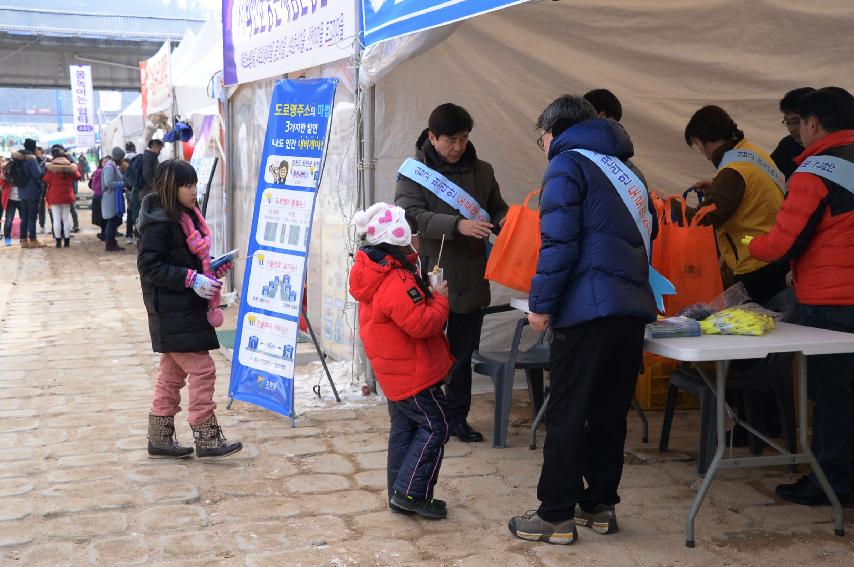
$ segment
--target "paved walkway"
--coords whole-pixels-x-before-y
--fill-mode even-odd
[[[322,409],[301,417],[295,430],[283,418],[244,404],[217,412],[228,436],[242,440],[246,448],[237,457],[213,463],[149,461],[145,452],[147,413],[157,357],[151,354],[133,253],[106,256],[91,232],[74,238],[71,250],[0,248],[0,565],[138,565],[198,566],[371,565],[553,566],[562,565],[854,565],[854,537],[833,537],[829,508],[810,509],[783,504],[773,497],[773,485],[790,477],[782,469],[725,473],[713,488],[697,522],[698,547],[690,551],[683,546],[683,521],[698,479],[686,454],[694,451],[697,437],[695,412],[677,415],[670,462],[640,444],[637,418],[630,416],[629,456],[624,475],[619,534],[603,537],[582,529],[578,546],[564,547],[528,543],[510,537],[505,526],[510,516],[534,507],[541,451],[528,451],[525,433],[531,410],[521,394],[514,403],[509,449],[500,450],[450,441],[437,492],[451,504],[447,521],[431,522],[391,514],[385,507],[385,452],[387,420],[384,406],[368,403],[356,409]],[[488,432],[491,421],[491,396],[476,396],[472,423]],[[217,398],[222,403],[228,380],[228,362],[216,353],[220,381]],[[187,442],[190,430],[180,414],[179,435]],[[657,435],[661,414],[651,413],[653,439]],[[848,534],[854,533],[854,514],[847,510]]]

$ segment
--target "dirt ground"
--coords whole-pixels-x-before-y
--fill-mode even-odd
[[[515,540],[505,528],[510,517],[536,507],[535,490],[542,454],[526,447],[531,410],[524,392],[515,392],[508,449],[491,449],[492,396],[476,395],[471,422],[488,435],[486,444],[449,443],[436,494],[449,502],[449,519],[433,522],[390,514],[385,499],[385,455],[387,416],[384,405],[369,399],[340,410],[331,403],[301,414],[294,430],[285,418],[239,402],[226,411],[224,401],[229,375],[229,361],[217,352],[219,417],[228,437],[242,440],[246,448],[233,458],[213,463],[149,461],[145,450],[147,416],[157,358],[151,353],[133,251],[107,256],[90,228],[74,238],[70,249],[21,250],[17,245],[0,249],[0,564],[59,567],[68,565],[269,566],[352,565],[563,566],[854,565],[854,510],[847,510],[848,536],[833,537],[830,509],[792,506],[775,498],[774,485],[797,478],[782,468],[721,472],[697,519],[697,548],[684,547],[683,522],[700,480],[696,474],[697,412],[679,412],[675,420],[670,453],[662,457],[655,449],[662,414],[650,411],[652,444],[641,444],[639,420],[630,414],[628,452],[618,510],[621,532],[603,537],[581,527],[578,545],[563,547]],[[178,418],[180,439],[191,439],[184,412]],[[88,226],[88,211],[81,211],[82,226]]]

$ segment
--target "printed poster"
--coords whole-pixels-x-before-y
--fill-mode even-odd
[[[94,93],[92,84],[91,65],[70,65],[70,73],[74,127],[76,138],[76,145],[80,147],[91,148],[96,145],[96,118],[94,108]]]
[[[294,419],[293,395],[294,363],[299,321],[304,289],[312,223],[317,189],[322,172],[337,79],[279,80],[273,91],[256,191],[252,226],[246,256],[246,262],[229,391],[229,398],[245,401]]]

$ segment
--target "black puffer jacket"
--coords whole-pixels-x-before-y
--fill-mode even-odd
[[[193,352],[219,349],[219,344],[215,331],[206,319],[208,303],[191,289],[185,287],[188,270],[202,271],[201,261],[187,247],[184,234],[179,224],[169,219],[155,195],[149,195],[143,199],[136,227],[141,235],[137,262],[144,302],[147,311],[153,350],[157,352]]]

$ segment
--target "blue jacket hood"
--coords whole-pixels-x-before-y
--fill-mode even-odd
[[[562,152],[574,149],[587,149],[603,154],[616,157],[622,160],[628,159],[634,155],[633,145],[626,131],[620,123],[609,119],[597,118],[578,123],[565,131],[552,141],[550,145],[548,158],[551,159]]]

